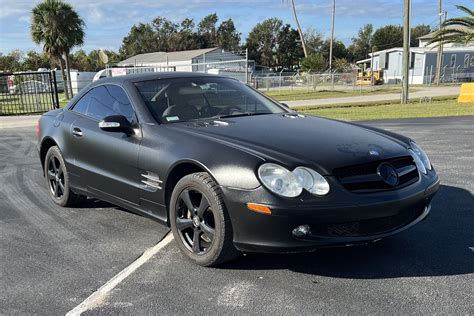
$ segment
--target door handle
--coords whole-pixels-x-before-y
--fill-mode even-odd
[[[81,137],[83,136],[83,132],[78,128],[73,128],[72,133],[73,135],[77,137]]]

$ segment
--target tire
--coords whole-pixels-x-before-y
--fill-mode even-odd
[[[214,266],[229,261],[238,257],[239,253],[235,248],[233,244],[233,232],[231,222],[226,209],[220,189],[210,175],[204,172],[199,172],[188,175],[182,178],[176,185],[172,193],[170,204],[170,222],[172,231],[175,239],[181,251],[193,262],[202,266]]]
[[[55,204],[64,207],[69,207],[77,204],[85,200],[85,196],[76,194],[70,190],[69,182],[69,178],[65,163],[61,152],[57,146],[52,146],[48,151],[45,157],[44,164],[44,174],[49,195]]]

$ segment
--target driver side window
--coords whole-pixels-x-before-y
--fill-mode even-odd
[[[126,93],[121,87],[114,85],[103,85],[92,89],[79,100],[73,108],[72,110],[97,120],[102,120],[104,117],[112,115],[124,115],[131,123],[135,117],[133,108]]]

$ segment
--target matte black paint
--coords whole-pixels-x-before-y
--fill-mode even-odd
[[[81,91],[64,110],[54,110],[43,115],[40,120],[39,148],[43,155],[52,140],[60,148],[70,175],[70,185],[76,192],[99,198],[168,224],[166,189],[169,174],[184,164],[192,164],[210,174],[221,187],[234,230],[234,242],[238,249],[249,251],[298,251],[323,246],[373,240],[382,236],[367,236],[363,238],[328,238],[321,235],[306,241],[293,238],[291,232],[297,225],[319,223],[334,223],[392,216],[404,209],[421,210],[428,206],[439,185],[439,181],[434,169],[426,175],[421,175],[419,181],[403,189],[362,195],[347,192],[330,173],[335,168],[408,155],[409,139],[397,134],[356,124],[308,116],[299,116],[284,107],[288,113],[220,119],[229,124],[206,124],[185,122],[160,125],[153,119],[133,84],[138,81],[184,77],[207,76],[202,74],[180,73],[154,73],[110,78],[99,80]],[[89,89],[102,84],[115,84],[124,88],[134,107],[137,121],[132,135],[103,131],[98,126],[98,121],[69,110]],[[299,198],[289,199],[277,196],[262,187],[255,173],[263,162],[276,162],[292,170],[298,166],[310,167],[325,176],[332,188],[328,196],[320,197],[304,192]],[[152,191],[141,182],[146,173],[156,174],[162,182],[161,189]],[[255,213],[245,207],[246,202],[263,203],[273,210],[272,216]],[[368,153],[375,150],[380,155],[374,156]]]

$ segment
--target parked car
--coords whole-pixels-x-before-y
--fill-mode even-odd
[[[43,82],[35,80],[30,80],[19,83],[15,87],[15,93],[21,94],[42,93],[50,92],[51,90],[49,85]]]
[[[189,259],[202,266],[215,265],[235,258],[240,252],[296,252],[313,250],[320,247],[353,245],[370,243],[400,232],[423,220],[429,213],[432,199],[439,187],[439,179],[426,154],[413,140],[394,133],[353,123],[302,115],[270,99],[237,80],[216,76],[192,73],[154,73],[100,79],[84,89],[64,108],[45,113],[39,121],[39,152],[49,194],[54,202],[62,206],[69,206],[90,197],[101,199],[155,219],[171,227],[178,246]]]

